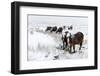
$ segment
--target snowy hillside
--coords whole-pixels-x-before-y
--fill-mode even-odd
[[[81,51],[79,51],[79,45],[76,45],[76,52],[72,54],[69,53],[68,50],[62,50],[62,43],[61,36],[63,35],[59,34],[56,34],[54,31],[53,33],[49,32],[45,32],[45,29],[47,28],[41,27],[29,27],[28,32],[28,58],[29,62],[31,60],[35,61],[34,60],[38,61],[39,60],[56,60],[71,59],[78,59],[87,58],[88,56],[88,42],[87,44],[88,39],[87,28],[83,28],[82,30],[82,28],[78,28],[78,30],[77,29],[77,28],[71,31],[81,31],[84,33],[84,40],[83,45]]]

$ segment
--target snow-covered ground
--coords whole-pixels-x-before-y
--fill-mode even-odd
[[[72,54],[69,53],[68,50],[62,50],[61,47],[62,45],[61,34],[57,34],[53,32],[54,33],[46,32],[45,31],[46,28],[42,27],[30,27],[28,30],[28,59],[29,61],[33,60],[33,61],[35,60],[36,61],[40,60],[38,61],[43,60],[56,60],[71,59],[78,59],[87,58],[88,56],[88,42],[87,44],[88,39],[87,28],[83,29],[82,28],[77,30],[78,29],[71,30],[74,31],[78,31],[78,30],[83,32],[84,34],[84,40],[83,45],[81,51],[79,51],[79,45],[76,45],[76,52]]]

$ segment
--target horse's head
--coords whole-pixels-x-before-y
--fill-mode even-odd
[[[66,31],[65,34],[68,39],[71,35],[72,34],[68,31]]]
[[[68,31],[66,31],[62,33],[62,39],[69,39],[69,38],[71,35],[72,34]]]
[[[65,27],[67,26],[63,26],[63,29],[67,28]]]

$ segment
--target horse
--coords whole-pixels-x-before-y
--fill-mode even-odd
[[[49,31],[53,28],[51,26],[48,26],[45,31]]]
[[[72,25],[68,27],[68,30],[72,30],[73,28],[73,26]]]
[[[62,46],[63,50],[68,47],[68,39],[67,34],[68,36],[68,31],[66,31],[62,33],[62,37],[63,47]]]
[[[82,32],[78,32],[75,34],[71,35],[71,34],[70,32],[69,40],[68,45],[69,43],[70,53],[72,52],[72,46],[74,51],[73,53],[75,53],[75,46],[76,44],[80,45],[79,50],[81,50],[82,45],[84,37],[84,34]]]
[[[63,29],[67,28],[64,26],[63,27],[59,27],[56,32],[57,33],[62,33]]]
[[[57,30],[57,26],[56,26],[52,27],[52,28],[50,32],[55,32]]]

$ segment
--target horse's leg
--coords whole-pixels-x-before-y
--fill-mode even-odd
[[[66,41],[66,48],[68,48],[68,43]]]
[[[72,45],[70,45],[70,54],[72,51]]]
[[[82,45],[82,41],[80,44],[79,52],[80,52]]]
[[[64,44],[64,40],[63,42],[63,51],[65,46]]]
[[[80,44],[80,46],[79,50],[81,50],[82,45],[82,41]]]
[[[75,45],[73,45],[73,51],[74,49],[73,53],[75,53]]]

